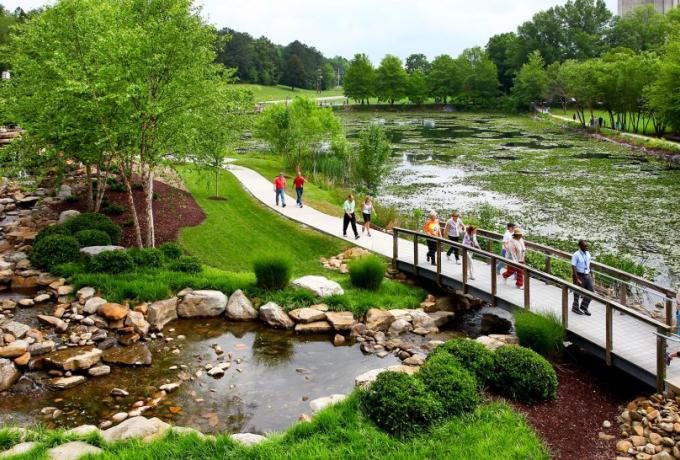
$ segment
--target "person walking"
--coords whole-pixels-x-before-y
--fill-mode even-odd
[[[450,217],[445,224],[444,233],[450,241],[460,242],[460,235],[465,232],[465,226],[458,211],[453,211]],[[454,252],[456,264],[460,264],[459,248],[451,245],[447,252],[447,259],[450,260],[451,253]]]
[[[578,243],[579,249],[572,256],[572,273],[573,283],[589,291],[594,292],[594,286],[591,274],[591,256],[588,250],[589,246],[587,241],[581,239]],[[581,296],[578,292],[574,292],[574,296],[572,306],[572,312],[581,315],[592,316],[588,309],[591,299],[586,296]],[[581,300],[579,306],[579,299]]]
[[[296,193],[296,201],[297,205],[301,208],[303,207],[302,198],[303,193],[304,189],[304,185],[306,181],[305,177],[301,173],[299,169],[295,178],[293,182]]]
[[[285,194],[286,180],[283,172],[280,172],[278,176],[273,180],[276,197],[276,206],[280,205],[279,204],[279,200],[281,201],[282,207],[286,208],[285,199]]]
[[[481,249],[476,237],[477,230],[477,226],[469,225],[466,230],[463,240],[463,245],[471,248]],[[468,278],[473,280],[475,279],[474,275],[472,254],[469,251],[467,254],[467,270]]]
[[[526,251],[525,245],[523,239],[523,232],[520,228],[515,228],[512,239],[508,243],[506,257],[516,263],[523,264],[525,263]],[[516,286],[519,290],[523,288],[523,271],[521,268],[514,266],[508,266],[502,275],[505,281],[514,274],[516,274]]]
[[[359,239],[360,237],[357,231],[356,223],[355,208],[355,201],[353,195],[349,194],[343,205],[344,214],[343,219],[343,236],[347,238],[347,229],[350,223],[355,236],[355,239]]]
[[[362,232],[367,232],[368,237],[371,237],[370,228],[371,230],[371,219],[374,209],[372,200],[370,196],[366,196],[366,197],[362,205],[362,215],[363,219]]]
[[[424,229],[425,233],[429,236],[434,237],[441,237],[440,227],[437,213],[433,210],[429,212],[429,217],[425,224]],[[427,239],[428,252],[427,253],[427,259],[432,265],[436,265],[435,255],[437,251],[437,243],[435,240]]]
[[[507,247],[510,240],[512,240],[514,231],[517,226],[513,223],[507,223],[506,227],[506,231],[503,236],[502,243],[501,254],[502,258],[507,256]],[[498,261],[496,268],[497,273],[500,274],[505,265],[502,261]]]

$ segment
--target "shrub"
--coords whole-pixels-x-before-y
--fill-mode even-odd
[[[56,235],[67,236],[71,236],[71,232],[68,228],[61,224],[54,225],[48,226],[42,228],[38,233],[34,241],[34,245],[41,240],[46,237]]]
[[[125,209],[124,207],[118,204],[113,203],[106,206],[103,210],[103,212],[107,214],[118,215],[124,213]]]
[[[202,270],[202,264],[199,258],[194,256],[181,256],[173,262],[170,266],[171,271],[189,273],[200,273]]]
[[[552,366],[545,358],[528,348],[512,346],[504,346],[495,351],[495,373],[493,381],[493,387],[500,394],[518,401],[531,404],[535,402],[552,399],[556,397],[558,382],[556,374]]]
[[[130,218],[124,220],[121,225],[124,227],[129,228],[134,226],[134,220]]]
[[[384,278],[386,268],[385,264],[378,256],[372,255],[366,255],[350,261],[349,266],[349,272],[351,283],[355,286],[361,288],[373,290],[378,290]]]
[[[93,230],[82,230],[77,232],[74,236],[78,241],[81,247],[92,246],[100,246],[111,245],[111,239],[109,235],[105,232],[101,230],[91,229]]]
[[[67,203],[75,203],[79,201],[80,199],[78,196],[74,195],[69,195],[65,197],[64,200]]]
[[[562,350],[566,332],[559,317],[553,313],[547,313],[536,314],[523,310],[517,310],[514,315],[516,333],[522,346],[530,348],[543,356],[547,356],[558,353]]]
[[[132,258],[125,250],[115,250],[111,251],[106,251],[92,257],[88,260],[87,269],[92,272],[99,273],[117,274],[131,271],[136,267]]]
[[[71,236],[57,234],[53,234],[42,238],[38,241],[34,243],[30,256],[31,262],[37,267],[49,269],[57,265],[78,261],[80,258],[80,246],[77,240]]]
[[[165,257],[162,251],[157,248],[132,248],[127,250],[128,254],[131,256],[135,264],[139,267],[149,267],[160,268],[164,265]]]
[[[291,277],[292,269],[292,263],[289,258],[281,255],[267,255],[256,257],[253,264],[254,271],[257,281],[258,287],[268,290],[272,290],[283,289],[288,286]]]
[[[167,242],[160,245],[159,248],[163,253],[167,259],[175,259],[179,258],[182,254],[182,250],[180,246],[176,243],[172,242]]]
[[[124,184],[120,183],[114,183],[109,186],[109,190],[113,192],[121,193],[126,191]]]
[[[120,241],[121,233],[120,227],[113,222],[109,217],[99,213],[83,213],[70,219],[63,224],[72,234],[74,234],[82,230],[88,230],[92,229],[104,231],[108,234],[111,240],[112,244],[116,244]]]
[[[134,182],[131,187],[132,187],[133,190],[140,191],[144,190],[144,186],[143,184],[138,182]]]
[[[397,436],[404,437],[416,434],[426,429],[433,423],[443,418],[445,414],[445,410],[438,398],[432,393],[427,390],[423,382],[415,377],[407,374],[388,371],[381,373],[368,389],[360,393],[362,410],[372,422],[387,432]]]
[[[461,367],[460,363],[450,354],[439,353],[423,365],[416,375],[425,385],[427,389],[438,397],[447,414],[453,416],[471,412],[479,403],[478,383],[475,377],[469,372]]]
[[[435,348],[428,357],[428,361],[439,355],[443,354],[452,356],[458,361],[462,368],[467,370],[475,376],[479,386],[483,387],[489,384],[494,372],[494,354],[483,345],[473,340],[467,339],[453,339]]]

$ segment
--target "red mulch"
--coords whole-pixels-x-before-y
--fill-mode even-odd
[[[200,225],[205,218],[205,214],[189,192],[173,187],[158,181],[154,181],[154,191],[158,196],[153,202],[156,246],[168,241],[175,241],[178,237],[180,228]],[[108,215],[111,219],[122,227],[123,233],[120,245],[127,247],[136,246],[134,227],[128,227],[121,225],[126,221],[132,218],[126,192],[115,192],[108,190],[106,194],[110,203],[120,204],[126,211],[120,215]],[[135,205],[140,222],[143,240],[145,241],[147,227],[145,214],[146,202],[144,190],[133,190]],[[52,207],[57,213],[67,209],[75,209],[82,212],[86,212],[86,201],[81,197],[81,201],[74,203],[59,203]]]

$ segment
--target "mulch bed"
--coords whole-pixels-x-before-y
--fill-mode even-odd
[[[158,197],[153,201],[156,245],[171,241],[176,241],[181,228],[200,225],[206,217],[203,211],[189,192],[179,189],[158,181],[154,181],[154,191]],[[127,247],[136,246],[134,227],[126,226],[122,224],[132,218],[126,192],[115,192],[108,190],[106,194],[110,203],[120,204],[126,211],[120,215],[108,215],[111,219],[122,227],[123,233],[120,245]],[[145,239],[147,226],[145,213],[146,203],[145,190],[133,190],[135,205],[140,221],[143,241]],[[86,202],[82,196],[80,201],[75,203],[62,203],[56,204],[52,207],[57,213],[67,209],[75,209],[86,213]]]

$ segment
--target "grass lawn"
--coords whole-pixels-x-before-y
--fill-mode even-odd
[[[243,83],[235,85],[237,86],[248,89],[253,93],[254,99],[257,102],[291,99],[298,96],[304,96],[313,98],[339,96],[343,96],[343,88],[339,87],[329,90],[318,92],[316,90],[300,89],[298,88],[293,91],[287,86],[279,85],[271,86]]]
[[[173,434],[153,443],[129,442],[107,446],[95,435],[86,440],[105,449],[101,458],[138,460],[195,459],[362,459],[374,458],[405,459],[455,459],[478,460],[492,458],[502,460],[506,459],[541,460],[551,458],[548,450],[522,416],[505,404],[493,403],[482,405],[473,414],[448,420],[429,432],[408,440],[399,440],[379,430],[362,416],[356,391],[350,398],[317,414],[311,422],[296,424],[284,433],[256,446],[249,448],[236,444],[226,435],[217,436],[215,440],[202,440],[194,435],[179,437]],[[49,432],[39,432],[31,437],[42,443],[39,449],[16,459],[46,459],[46,449],[66,441],[61,431]],[[18,436],[3,429],[0,433],[0,448],[7,448],[18,442]]]

